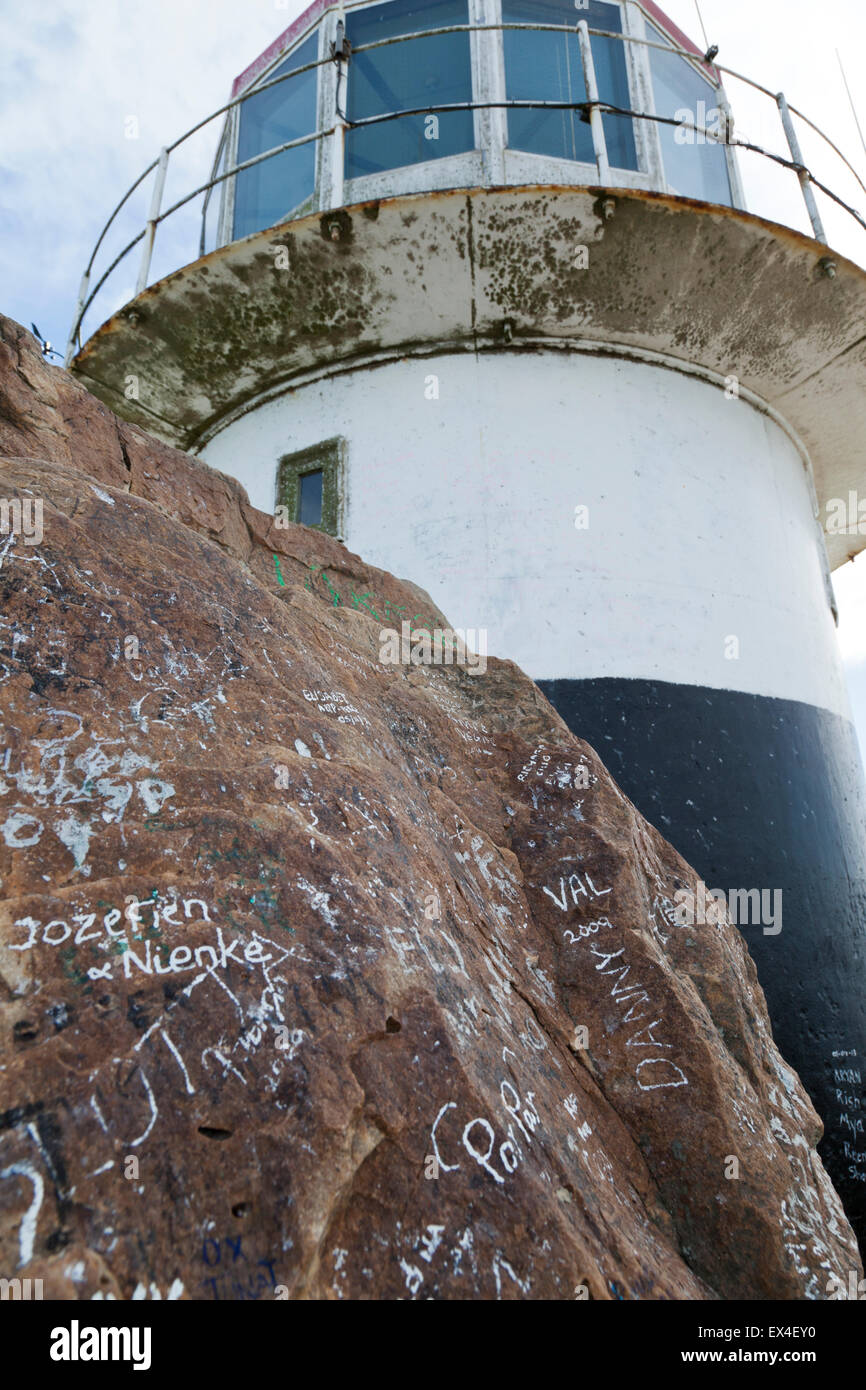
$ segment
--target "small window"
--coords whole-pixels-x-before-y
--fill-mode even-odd
[[[323,469],[316,469],[299,475],[299,510],[298,521],[302,524],[308,526],[321,526],[323,517]]]
[[[277,481],[277,504],[286,507],[291,520],[326,532],[341,539],[342,521],[342,481],[345,440],[335,438],[285,456],[279,462]]]

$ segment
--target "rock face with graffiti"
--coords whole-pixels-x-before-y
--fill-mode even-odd
[[[594,751],[571,735],[534,685],[511,664],[490,659],[484,676],[455,667],[380,665],[377,636],[384,607],[444,620],[427,594],[365,565],[332,538],[255,513],[236,484],[122,423],[38,355],[29,336],[5,320],[0,327],[2,495],[44,499],[42,543],[0,535],[0,1052],[0,1275],[44,1280],[45,1297],[212,1299],[354,1298],[467,1299],[825,1298],[860,1268],[852,1233],[815,1151],[821,1127],[799,1081],[775,1049],[759,984],[740,935],[728,921],[679,928],[673,898],[697,877],[623,797]]]

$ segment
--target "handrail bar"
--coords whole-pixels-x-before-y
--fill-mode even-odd
[[[157,225],[169,216],[201,193],[213,187],[238,173],[290,148],[299,146],[332,134],[335,126],[326,130],[314,132],[308,135],[275,147],[230,168],[193,191],[164,211],[155,220]],[[77,330],[87,310],[107,277],[120,261],[144,236],[147,230],[146,225],[139,234],[125,247],[90,293],[79,314],[78,323],[74,326],[73,333]]]
[[[125,193],[105,224],[94,247],[87,265],[85,274],[92,270],[94,260],[104,237],[114,219],[129,197],[141,183],[157,166],[159,162],[159,156],[157,156]]]

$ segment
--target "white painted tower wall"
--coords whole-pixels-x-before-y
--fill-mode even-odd
[[[645,678],[801,701],[851,718],[830,605],[824,544],[814,518],[808,460],[784,425],[743,398],[728,399],[723,386],[669,367],[607,355],[541,350],[532,352],[456,353],[401,360],[325,376],[261,403],[223,428],[201,451],[209,464],[241,480],[256,507],[273,512],[279,457],[338,435],[347,441],[343,538],[351,551],[426,588],[455,628],[487,628],[489,653],[514,660],[536,679]],[[576,507],[588,507],[588,529],[575,528]]]

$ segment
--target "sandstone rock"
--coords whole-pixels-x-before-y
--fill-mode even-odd
[[[0,332],[0,496],[44,498],[43,541],[0,536],[2,763],[0,767],[0,1275],[42,1277],[53,1297],[819,1299],[860,1265],[853,1236],[814,1148],[821,1126],[799,1082],[775,1049],[754,967],[734,926],[675,926],[673,895],[696,876],[624,798],[593,750],[573,737],[534,685],[511,663],[491,660],[484,676],[445,666],[386,666],[379,662],[379,630],[402,619],[445,625],[431,598],[307,528],[276,529],[232,481],[119,421],[63,373],[43,364],[29,335],[5,319]]]

